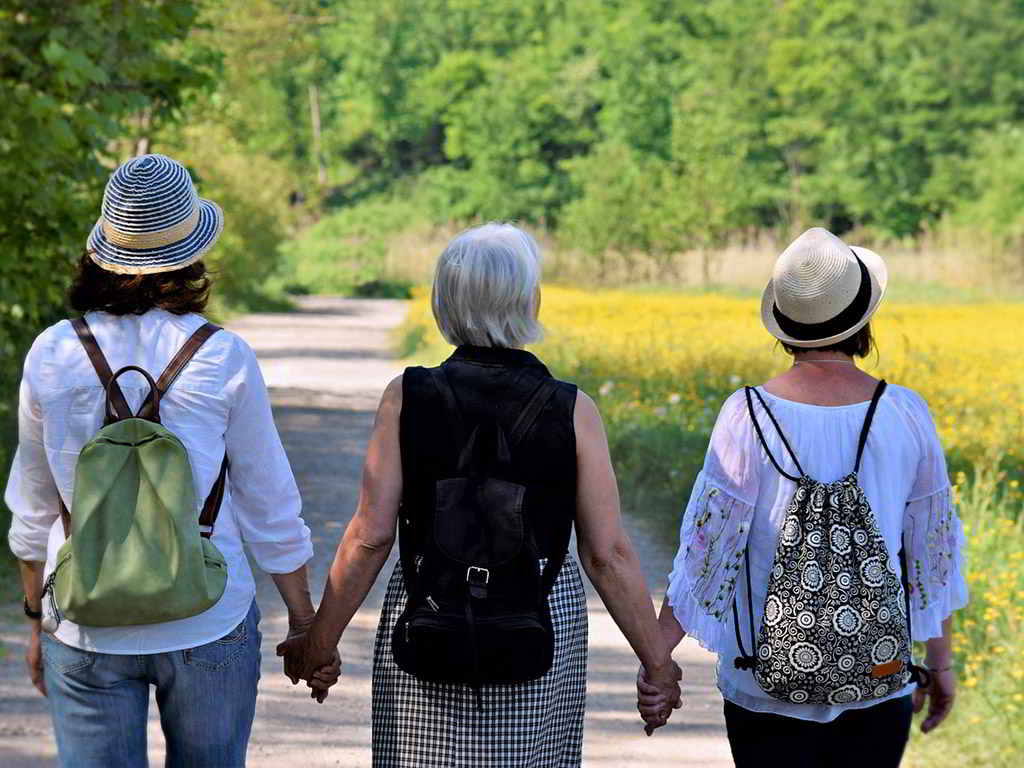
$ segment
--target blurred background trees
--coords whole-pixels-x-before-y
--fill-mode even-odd
[[[693,279],[709,285],[720,278],[725,246],[783,238],[812,222],[855,233],[860,242],[885,241],[928,248],[943,237],[971,247],[955,255],[969,266],[996,263],[1003,282],[1021,281],[1024,234],[1024,3],[1020,0],[442,0],[34,0],[0,0],[0,263],[0,401],[8,410],[25,346],[43,324],[66,313],[62,298],[71,267],[97,217],[103,183],[113,165],[140,151],[167,152],[189,165],[203,194],[220,201],[227,213],[226,234],[210,258],[219,275],[219,311],[276,304],[284,292],[389,290],[389,278],[422,276],[444,238],[459,226],[485,219],[518,219],[538,231],[554,254],[572,254],[573,277],[609,281]]]

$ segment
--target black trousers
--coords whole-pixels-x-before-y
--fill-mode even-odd
[[[791,768],[898,768],[909,736],[912,717],[912,701],[909,695],[861,709],[848,710],[831,722],[820,723],[774,714],[753,712],[726,700],[724,708],[728,738],[736,768],[769,768],[776,765]]]

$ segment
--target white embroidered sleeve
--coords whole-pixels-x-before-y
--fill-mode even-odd
[[[743,557],[754,507],[735,498],[707,479],[705,472],[700,472],[683,518],[680,534],[680,546],[670,575],[667,595],[676,617],[683,629],[704,647],[715,652],[723,651],[723,641],[738,576],[742,571]]]
[[[962,525],[957,512],[944,456],[936,429],[923,399],[915,397],[911,422],[916,433],[920,450],[918,470],[904,516],[903,537],[910,589],[911,621],[914,639],[921,641],[942,635],[942,621],[967,604],[968,594],[966,579],[965,552],[966,542]]]
[[[679,547],[669,579],[667,596],[680,625],[704,647],[715,652],[722,650],[738,574],[742,573],[743,554],[746,547],[758,492],[758,444],[747,411],[744,392],[740,390],[732,395],[723,405],[712,434],[703,469],[697,478],[682,520]]]
[[[952,489],[948,486],[943,490],[909,502],[905,516],[904,541],[910,590],[912,627],[915,640],[924,641],[942,634],[942,622],[955,611],[965,606],[968,598],[964,552],[966,543],[962,525],[955,508]]]

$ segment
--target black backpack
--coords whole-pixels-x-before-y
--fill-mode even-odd
[[[524,682],[542,677],[553,664],[554,636],[547,599],[563,563],[566,552],[555,553],[542,568],[529,517],[522,511],[527,488],[515,480],[511,457],[557,389],[557,381],[547,378],[537,386],[508,435],[497,421],[476,424],[468,431],[453,391],[442,368],[429,371],[448,411],[459,457],[455,477],[437,480],[434,507],[412,514],[404,507],[400,513],[400,554],[408,601],[393,630],[392,647],[395,663],[404,671],[426,681],[468,684],[476,691],[478,708],[482,708],[480,685]]]
[[[756,389],[746,387],[748,410],[761,444],[778,472],[798,485],[786,511],[769,580],[760,633],[755,632],[751,599],[749,550],[745,554],[748,616],[753,653],[746,654],[741,636],[739,614],[734,597],[733,619],[740,656],[734,661],[737,668],[751,670],[759,686],[772,697],[795,704],[840,705],[883,698],[912,682],[927,684],[927,672],[913,664],[911,652],[911,619],[904,552],[900,551],[901,575],[890,569],[887,547],[857,477],[871,422],[887,383],[880,381],[874,393],[860,435],[853,472],[835,482],[825,484],[806,475],[769,407]],[[755,413],[751,393],[757,396],[800,475],[789,475],[770,452]]]

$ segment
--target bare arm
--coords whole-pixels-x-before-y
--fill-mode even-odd
[[[41,611],[44,563],[18,560],[19,570],[24,592],[29,608],[34,611]],[[31,632],[25,658],[31,680],[34,686],[45,696],[46,690],[43,672],[41,649],[41,620],[31,620]]]
[[[663,601],[659,615],[658,621],[662,636],[670,652],[674,650],[686,635],[686,633],[678,622],[672,608],[667,595]]]
[[[347,527],[335,556],[316,617],[308,635],[306,672],[310,673],[318,667],[329,662],[343,632],[368,593],[390,553],[394,542],[398,512],[402,494],[402,473],[399,434],[399,422],[402,400],[402,384],[400,376],[388,386],[381,401],[367,451],[357,512]]]
[[[287,608],[289,621],[289,628],[293,630],[306,629],[312,623],[315,611],[311,599],[308,577],[307,565],[303,565],[294,571],[282,574],[272,574],[272,578],[279,593]]]
[[[577,400],[574,419],[577,442],[578,487],[576,520],[579,556],[584,568],[616,623],[653,680],[667,678],[673,668],[669,650],[660,630],[639,560],[622,525],[618,490],[603,424],[594,402],[581,391]]]

